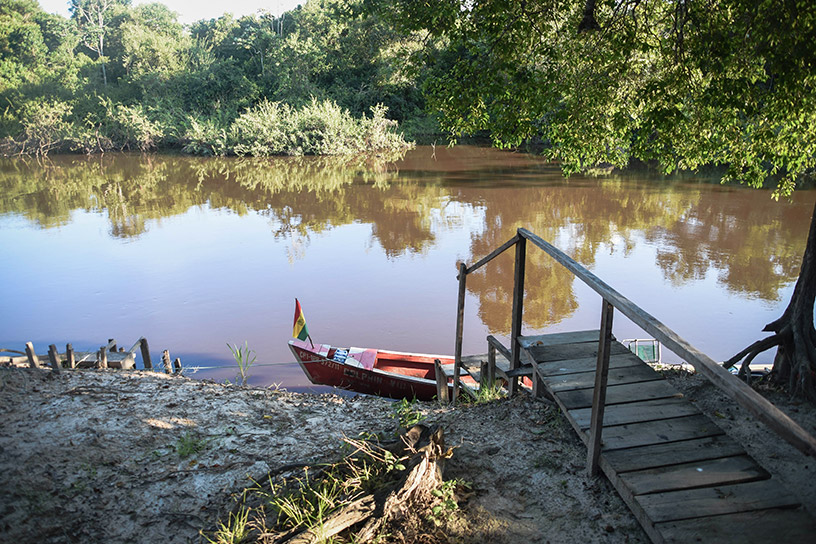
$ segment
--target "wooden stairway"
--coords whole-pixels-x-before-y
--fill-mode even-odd
[[[612,341],[600,460],[601,468],[654,542],[816,542],[816,519],[736,442],[669,384],[663,377],[617,341]],[[599,330],[539,336],[520,336],[521,359],[538,381],[534,389],[544,388],[560,407],[581,439],[588,444],[598,346]]]

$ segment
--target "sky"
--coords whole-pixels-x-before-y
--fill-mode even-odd
[[[236,17],[255,13],[263,9],[276,16],[306,2],[303,0],[229,0],[229,2],[223,2],[211,0],[157,0],[179,14],[178,21],[184,24],[188,24],[198,20],[217,18],[228,11]],[[40,4],[45,11],[62,15],[68,17],[69,0],[39,0]],[[133,5],[148,3],[151,0],[132,0]]]

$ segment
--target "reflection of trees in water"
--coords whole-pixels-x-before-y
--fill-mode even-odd
[[[691,189],[680,186],[658,189],[649,183],[635,184],[613,180],[593,181],[571,180],[570,184],[525,190],[521,199],[515,193],[482,191],[479,202],[485,201],[486,224],[493,227],[474,237],[470,248],[473,262],[486,255],[513,236],[518,227],[524,227],[551,241],[583,265],[591,268],[600,250],[632,252],[636,238],[643,237],[657,248],[657,263],[667,279],[676,284],[702,278],[712,269],[717,272],[719,282],[731,291],[766,300],[778,300],[780,289],[795,280],[805,240],[810,204],[795,206],[785,203],[770,203],[767,194],[739,189],[732,191],[706,187]],[[576,311],[578,303],[573,290],[573,275],[536,248],[528,246],[525,288],[525,324],[539,330],[566,319]],[[513,259],[511,251],[468,278],[468,289],[479,297],[479,316],[492,332],[507,334],[510,328],[513,282]]]
[[[525,189],[523,201],[517,193],[485,191],[486,223],[494,227],[475,237],[471,245],[474,260],[482,257],[512,237],[519,227],[524,227],[553,242],[583,265],[591,267],[599,250],[614,238],[621,239],[624,252],[631,250],[634,244],[632,237],[638,232],[669,222],[691,203],[677,198],[672,194],[646,185],[639,187],[614,181],[582,183],[579,179],[569,184]],[[559,322],[573,314],[579,305],[573,289],[574,276],[537,248],[528,246],[525,288],[525,322],[527,326],[540,329]],[[509,330],[512,301],[514,260],[511,252],[468,277],[468,289],[480,297],[479,315],[491,332],[507,334]]]
[[[783,202],[773,204],[759,200],[768,200],[767,193],[749,194],[741,190],[712,192],[696,205],[687,209],[679,219],[662,228],[649,231],[646,237],[658,247],[658,263],[668,279],[677,284],[704,277],[711,268],[718,272],[718,280],[732,291],[770,301],[779,300],[779,289],[797,278],[811,210],[809,205],[794,205]]]
[[[556,179],[543,168],[544,185],[531,179],[534,167],[522,162],[516,170],[507,165],[490,185],[476,168],[422,172],[415,163],[410,176],[398,174],[391,163],[369,159],[301,158],[247,159],[124,155],[89,158],[57,157],[45,163],[0,160],[0,213],[18,213],[44,228],[67,224],[74,209],[108,213],[111,235],[124,238],[142,235],[152,222],[204,205],[240,214],[259,213],[268,217],[274,236],[291,241],[290,260],[303,257],[313,234],[351,223],[371,224],[372,239],[378,241],[389,258],[425,251],[435,243],[437,232],[463,229],[463,210],[478,209],[485,222],[473,228],[470,252],[473,262],[507,241],[521,225],[552,241],[585,266],[592,266],[600,250],[630,252],[640,238],[657,247],[657,264],[671,282],[680,283],[703,277],[712,267],[728,290],[776,301],[779,289],[796,278],[811,205],[772,204],[765,193],[705,186],[690,187],[613,179]],[[525,313],[528,326],[541,329],[573,315],[577,307],[572,275],[535,247],[528,248]],[[468,278],[468,289],[480,298],[479,313],[492,332],[509,331],[513,276],[512,251]],[[429,184],[416,181],[421,176],[435,181]]]

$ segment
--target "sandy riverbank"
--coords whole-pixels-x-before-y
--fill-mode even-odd
[[[344,436],[355,437],[362,432],[394,433],[393,402],[378,398],[299,394],[270,389],[249,389],[142,371],[62,371],[0,368],[0,489],[0,533],[7,542],[194,542],[233,506],[231,494],[285,465],[336,460]],[[476,493],[462,504],[460,523],[451,527],[451,542],[645,542],[649,540],[605,478],[589,478],[584,474],[585,450],[555,407],[522,396],[488,405],[442,408],[430,403],[420,406],[428,421],[444,426],[447,443],[457,448],[446,466],[445,477],[471,481]],[[687,396],[699,398],[724,427],[742,442],[767,469],[779,468],[779,477],[814,511],[816,464],[785,445],[731,405],[717,399],[716,391],[695,377],[674,379]],[[787,403],[793,417],[813,432],[816,413],[812,407]]]

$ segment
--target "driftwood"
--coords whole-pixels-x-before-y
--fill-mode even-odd
[[[357,532],[354,538],[355,542],[365,542],[371,540],[382,526],[388,522],[401,519],[416,505],[429,504],[433,499],[432,492],[442,484],[442,468],[444,460],[450,453],[445,449],[442,427],[431,429],[423,425],[416,425],[405,432],[392,452],[399,456],[410,455],[403,476],[398,483],[375,493],[362,496],[331,515],[318,527],[283,535],[274,542],[290,544],[311,544],[326,540],[355,525],[362,525],[362,529]]]

